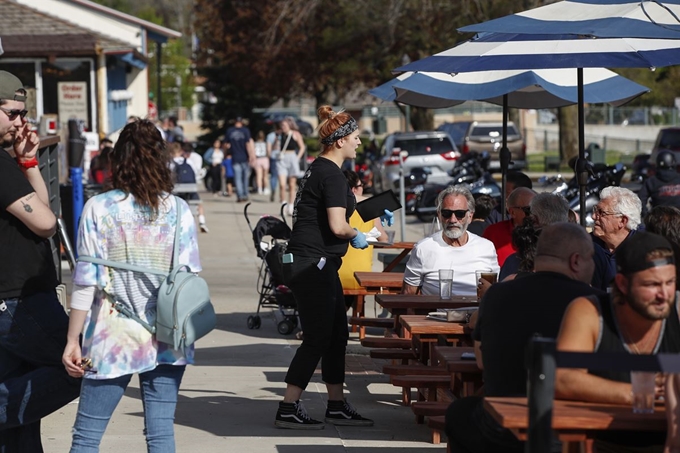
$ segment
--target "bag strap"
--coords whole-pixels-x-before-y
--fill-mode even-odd
[[[179,250],[180,234],[181,220],[180,205],[179,198],[173,195],[175,200],[176,210],[176,217],[175,232],[173,250],[172,267],[171,271],[178,267],[179,257]]]
[[[283,146],[281,149],[281,151],[285,152],[288,145],[290,141],[293,134],[293,133],[294,132],[290,131],[287,136],[286,141],[285,141]]]

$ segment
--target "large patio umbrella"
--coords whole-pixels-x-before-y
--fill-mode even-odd
[[[680,40],[665,39],[609,38],[593,38],[576,35],[537,35],[494,33],[484,33],[476,36],[471,40],[437,54],[395,69],[395,72],[418,71],[451,73],[496,70],[519,69],[576,68],[578,100],[579,157],[576,169],[580,187],[580,203],[581,213],[585,212],[585,189],[588,177],[584,146],[584,107],[583,68],[602,67],[647,67],[652,68],[680,64]],[[585,225],[585,218],[581,215],[581,222]]]
[[[384,84],[369,91],[369,93],[385,101],[395,101],[414,106],[426,108],[444,108],[460,104],[470,100],[480,100],[503,106],[503,148],[507,149],[507,107],[527,109],[555,108],[575,104],[577,100],[577,75],[572,69],[548,69],[546,70],[517,70],[472,72],[453,75],[442,73],[423,73],[407,72]],[[589,68],[584,71],[584,98],[587,103],[609,103],[615,105],[621,105],[650,90],[605,68]],[[501,193],[505,193],[509,156],[501,154],[505,162],[501,165],[502,183]],[[505,197],[501,197],[501,211],[505,219]]]
[[[680,0],[564,0],[558,2],[481,23],[464,27],[458,30],[464,32],[487,32],[516,33],[520,31],[525,34],[573,34],[612,38],[623,37],[679,39],[680,35]]]

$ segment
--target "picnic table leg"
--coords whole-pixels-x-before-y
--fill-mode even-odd
[[[384,268],[383,272],[391,272],[401,261],[410,251],[410,249],[404,249]]]

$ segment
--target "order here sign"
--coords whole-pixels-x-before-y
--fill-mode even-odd
[[[58,113],[60,121],[64,124],[70,119],[80,119],[86,122],[84,123],[89,125],[88,116],[88,94],[86,82],[57,82],[58,100]]]

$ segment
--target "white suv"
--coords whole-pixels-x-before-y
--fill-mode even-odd
[[[397,133],[388,135],[384,141],[374,165],[373,178],[374,190],[378,193],[387,190],[399,191],[399,151],[407,151],[408,155],[404,161],[405,176],[409,174],[412,168],[419,167],[429,172],[427,183],[447,183],[451,178],[449,174],[460,154],[448,133],[441,131],[426,131],[422,132]]]

